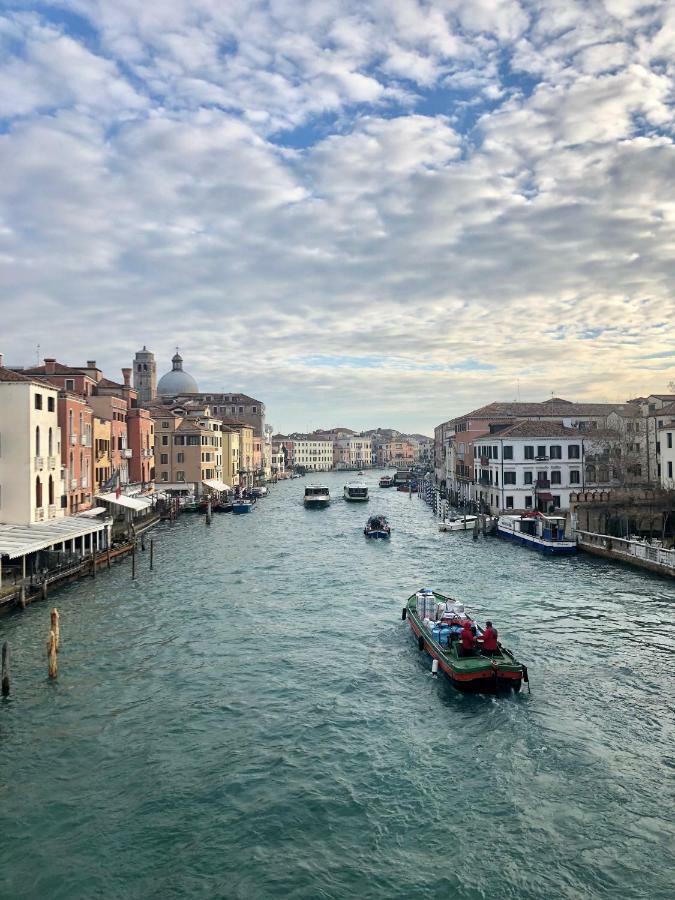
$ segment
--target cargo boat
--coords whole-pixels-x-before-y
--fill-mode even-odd
[[[407,619],[411,629],[417,640],[419,650],[428,653],[458,690],[482,693],[493,693],[510,690],[519,691],[523,681],[528,682],[527,667],[516,660],[512,652],[499,644],[499,649],[491,656],[482,655],[478,649],[472,656],[459,656],[460,640],[450,637],[467,617],[475,626],[479,638],[483,630],[465,613],[458,613],[455,617],[444,620],[447,624],[430,622],[428,627],[423,620],[429,621],[427,614],[439,604],[456,605],[454,600],[430,589],[423,589],[410,597],[402,612],[402,618]]]

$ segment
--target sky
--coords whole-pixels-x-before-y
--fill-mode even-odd
[[[493,400],[544,400],[552,396],[609,403],[665,389],[675,376],[673,329],[675,270],[675,4],[632,0],[435,0],[264,0],[162,0],[77,0],[37,3],[4,1],[0,18],[0,347],[7,365],[29,365],[45,355],[73,365],[94,358],[113,379],[144,344],[156,354],[161,375],[177,346],[201,389],[242,391],[266,402],[268,421],[284,432],[324,426],[389,427],[431,434],[435,424]]]

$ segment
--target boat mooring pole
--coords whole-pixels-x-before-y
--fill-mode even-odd
[[[135,580],[136,576],[136,542],[134,538],[132,545],[132,580]]]
[[[56,679],[58,674],[58,667],[56,647],[56,637],[53,630],[50,630],[47,646],[48,664],[48,675],[50,679]]]
[[[1,688],[2,697],[7,697],[10,692],[10,648],[8,643],[6,640],[2,646],[2,665]]]
[[[154,539],[150,539],[150,570],[154,569],[153,568],[154,556]]]

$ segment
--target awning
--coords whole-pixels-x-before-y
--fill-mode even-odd
[[[554,500],[553,495],[549,492],[539,492],[537,495],[538,500],[541,500],[549,502]]]
[[[203,480],[202,484],[203,484],[207,487],[220,492],[225,491],[231,491],[232,489],[229,485],[219,480],[213,479],[208,480]]]
[[[107,512],[107,507],[97,506],[85,511],[78,513],[78,517],[92,518]]]
[[[95,521],[87,522],[74,517],[65,517],[31,525],[0,525],[0,556],[5,555],[12,559],[34,552],[48,548],[58,543],[91,534],[106,531],[110,526],[110,521]]]
[[[146,498],[132,497],[122,494],[118,496],[114,492],[104,494],[96,495],[94,499],[138,511],[143,511],[147,509],[152,505],[152,501]]]

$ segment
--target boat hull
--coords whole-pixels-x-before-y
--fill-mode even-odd
[[[542,553],[549,555],[571,555],[577,553],[577,546],[575,542],[569,541],[548,541],[539,537],[505,529],[497,525],[496,534],[500,537],[528,547]]]
[[[330,499],[329,498],[325,499],[319,499],[309,500],[305,499],[304,504],[306,508],[314,509],[327,508],[330,504]]]
[[[364,530],[364,534],[367,538],[380,539],[390,539],[390,533],[386,531],[380,530]]]
[[[473,529],[475,525],[475,520],[465,522],[461,520],[457,522],[450,523],[444,522],[439,523],[439,531],[446,532],[468,531]]]
[[[243,503],[234,503],[232,506],[232,512],[235,514],[246,514],[251,512],[253,508],[253,504]]]

